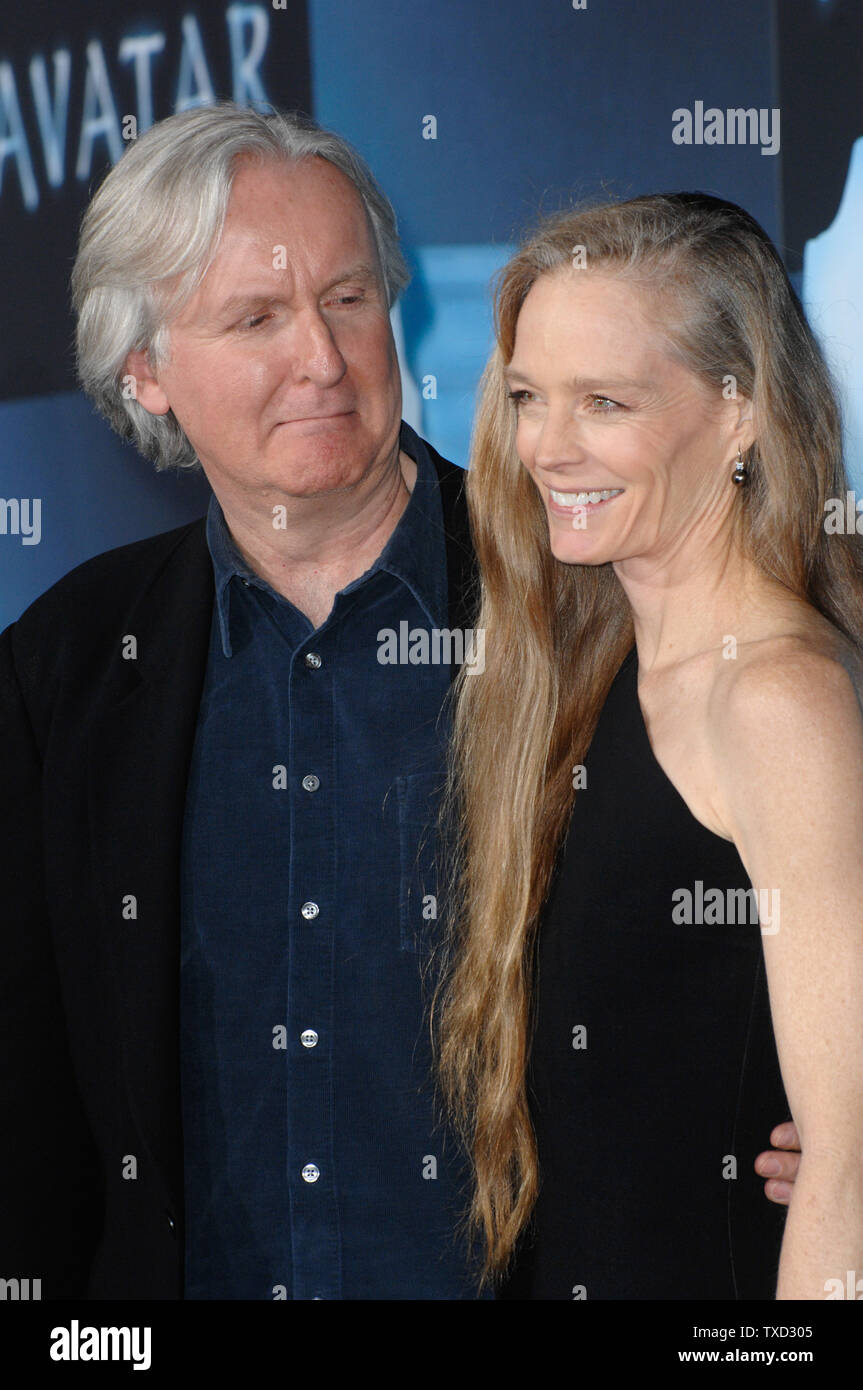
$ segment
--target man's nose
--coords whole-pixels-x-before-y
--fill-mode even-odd
[[[292,326],[290,355],[295,378],[300,382],[308,380],[319,386],[329,386],[337,384],[345,374],[347,365],[339,349],[330,326],[320,312],[311,310],[297,318]]]

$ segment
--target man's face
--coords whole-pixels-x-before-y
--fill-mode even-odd
[[[169,327],[169,360],[155,371],[156,387],[139,386],[139,401],[159,414],[170,408],[194,446],[216,495],[237,505],[277,494],[306,499],[351,489],[382,474],[396,459],[401,407],[399,371],[377,251],[361,199],[347,178],[330,163],[317,158],[290,165],[242,163],[236,173],[219,248],[197,291]]]

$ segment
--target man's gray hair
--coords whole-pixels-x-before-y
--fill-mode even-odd
[[[359,194],[371,223],[390,307],[411,278],[399,245],[394,210],[362,158],[346,141],[299,114],[267,114],[226,102],[175,114],[154,125],[132,144],[98,189],[84,216],[72,280],[72,299],[77,318],[77,368],[82,387],[115,430],[163,469],[199,467],[195,451],[172,413],[152,416],[134,397],[134,384],[122,380],[128,352],[143,350],[155,369],[165,362],[169,348],[168,326],[197,288],[217,250],[238,161],[245,158],[291,162],[317,157],[327,160],[347,176]]]

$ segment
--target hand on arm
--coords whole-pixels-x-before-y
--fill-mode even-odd
[[[769,1137],[773,1148],[758,1155],[754,1164],[756,1172],[765,1179],[765,1196],[778,1205],[788,1205],[801,1161],[799,1136],[793,1121],[787,1121],[775,1127]]]

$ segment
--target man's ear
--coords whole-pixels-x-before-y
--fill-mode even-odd
[[[154,374],[145,352],[138,349],[129,353],[125,361],[123,383],[125,388],[132,387],[131,395],[149,412],[155,415],[164,415],[171,409],[170,404],[166,395]]]

